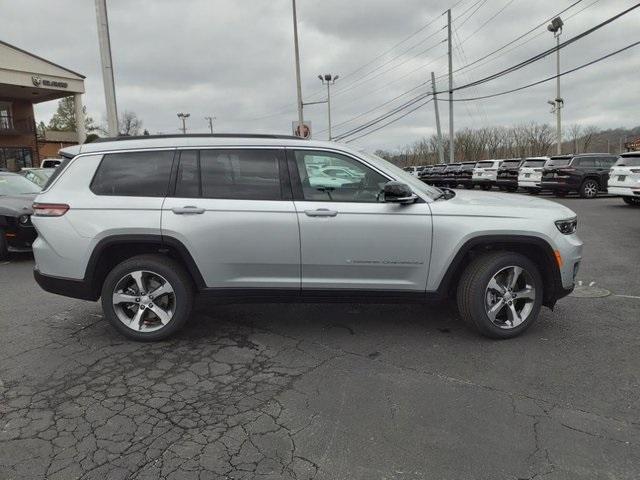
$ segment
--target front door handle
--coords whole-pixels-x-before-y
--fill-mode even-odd
[[[202,214],[206,211],[205,210],[204,208],[199,208],[195,206],[186,206],[182,207],[175,207],[171,208],[171,211],[175,214],[181,215],[184,214]]]
[[[320,209],[312,210],[305,210],[305,214],[310,217],[333,217],[337,216],[338,212],[336,211],[323,208],[318,208]]]

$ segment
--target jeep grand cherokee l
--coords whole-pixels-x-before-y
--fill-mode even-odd
[[[628,153],[622,153],[610,171],[608,182],[608,193],[621,196],[624,202],[630,205],[636,206],[640,206],[640,152],[630,152]]]
[[[518,188],[518,173],[519,169],[523,163],[523,159],[505,159],[498,169],[497,174],[496,184],[500,190],[515,192]]]
[[[577,191],[582,198],[595,198],[599,192],[606,192],[609,171],[618,158],[616,155],[604,154],[582,154],[571,156],[572,155],[554,156],[544,168],[540,187],[545,190],[550,190],[559,196],[564,196],[573,191]]]
[[[224,301],[326,301],[421,302],[453,296],[465,324],[489,337],[506,338],[520,334],[535,321],[543,304],[550,307],[571,291],[581,258],[582,243],[576,235],[576,214],[562,205],[535,198],[433,188],[377,156],[332,143],[277,136],[182,135],[163,137],[137,137],[80,145],[61,150],[66,158],[58,173],[35,200],[33,222],[39,234],[34,244],[36,280],[44,289],[59,294],[101,302],[105,316],[120,333],[134,340],[157,340],[173,334],[189,320],[196,293]],[[310,166],[319,163],[344,166],[358,173],[357,182],[328,185],[310,184]]]
[[[535,194],[540,193],[540,185],[543,169],[549,159],[548,157],[529,157],[531,158],[526,158],[519,170],[518,175],[518,187],[525,189],[528,193]]]
[[[477,185],[484,190],[489,190],[496,184],[498,167],[499,168],[503,160],[488,160],[484,161],[481,161],[477,163],[473,171],[472,178],[472,182],[474,186]]]

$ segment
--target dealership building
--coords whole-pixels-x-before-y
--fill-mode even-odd
[[[0,169],[16,171],[24,167],[38,166],[41,158],[39,151],[46,151],[47,144],[50,152],[58,144],[82,143],[86,137],[84,129],[84,117],[82,97],[84,90],[84,76],[73,71],[0,40]],[[70,96],[74,96],[77,132],[65,132],[61,142],[54,141],[51,147],[51,138],[47,139],[45,135],[40,135],[36,127],[33,104],[56,100]]]

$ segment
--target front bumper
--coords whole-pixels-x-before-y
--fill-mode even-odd
[[[15,227],[5,229],[4,234],[8,249],[11,252],[27,252],[32,251],[32,245],[38,235],[35,229],[32,225],[18,225]]]

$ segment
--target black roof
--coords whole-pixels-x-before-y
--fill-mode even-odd
[[[203,133],[201,134],[171,134],[153,135],[131,136],[105,137],[100,137],[94,140],[92,143],[96,143],[116,141],[137,140],[161,139],[172,138],[245,138],[268,139],[278,139],[303,140],[302,138],[291,135],[268,134],[246,133],[219,133],[215,134]]]

